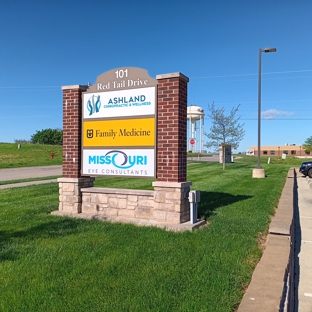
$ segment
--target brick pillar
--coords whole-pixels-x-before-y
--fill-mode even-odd
[[[158,133],[157,148],[157,181],[176,182],[186,182],[186,166],[187,160],[186,156],[187,140],[187,84],[189,80],[187,77],[180,73],[170,73],[172,74],[157,75],[158,84],[157,129]]]
[[[72,213],[81,213],[82,199],[81,192],[81,188],[94,186],[93,185],[94,178],[88,177],[81,177],[81,139],[82,117],[82,92],[87,90],[87,86],[75,85],[71,86],[62,86],[63,94],[63,164],[62,168],[63,178],[58,179],[59,185],[59,212],[53,212],[53,214]]]
[[[189,79],[181,73],[170,73],[172,74],[157,75],[158,85],[157,126],[157,181],[153,182],[155,206],[157,211],[163,211],[165,214],[165,221],[175,223],[182,223],[190,220],[188,194],[192,183],[186,181],[187,175],[186,169],[187,163],[187,157],[186,153],[187,145],[187,84]]]
[[[82,101],[82,92],[87,90],[88,86],[75,85],[71,86],[62,86],[63,94],[63,178],[77,178],[81,177],[80,171],[81,163],[81,145]]]

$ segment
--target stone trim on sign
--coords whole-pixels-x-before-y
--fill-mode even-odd
[[[189,209],[188,194],[190,190],[191,181],[183,183],[173,183],[173,185],[166,183],[166,187],[157,186],[154,191],[138,190],[103,188],[87,187],[89,188],[81,188],[81,213],[85,214],[132,218],[162,222],[168,222],[177,224],[189,221],[190,216]]]
[[[93,187],[94,177],[85,177],[83,178],[60,178],[57,180],[59,183],[59,211],[67,212],[72,213],[81,213],[81,206],[82,200],[81,189],[87,187]]]

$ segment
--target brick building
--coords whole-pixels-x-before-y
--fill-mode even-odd
[[[296,157],[297,156],[308,156],[311,154],[306,153],[303,146],[299,146],[292,144],[290,145],[270,146],[261,146],[260,151],[260,156],[282,156],[282,154],[286,154],[287,155]],[[250,149],[254,151],[254,155],[257,156],[258,154],[258,147],[256,146],[251,146]]]

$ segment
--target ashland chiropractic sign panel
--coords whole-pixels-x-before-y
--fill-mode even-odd
[[[157,80],[150,77],[146,70],[138,68],[119,68],[106,72],[98,77],[96,83],[83,93],[82,128],[82,175],[102,176],[156,177],[156,96]]]

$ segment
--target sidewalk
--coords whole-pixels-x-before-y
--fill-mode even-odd
[[[26,182],[16,183],[10,184],[0,185],[0,190],[3,189],[14,188],[18,187],[22,187],[32,185],[44,184],[49,183],[57,182],[57,179],[51,179],[47,180],[34,181]]]
[[[260,260],[253,274],[251,282],[238,308],[238,312],[262,312],[267,311],[312,312],[312,196],[312,183],[311,179],[302,176],[297,169],[290,169],[285,184],[275,215],[272,219],[269,229],[269,233],[267,237],[266,247]]]

